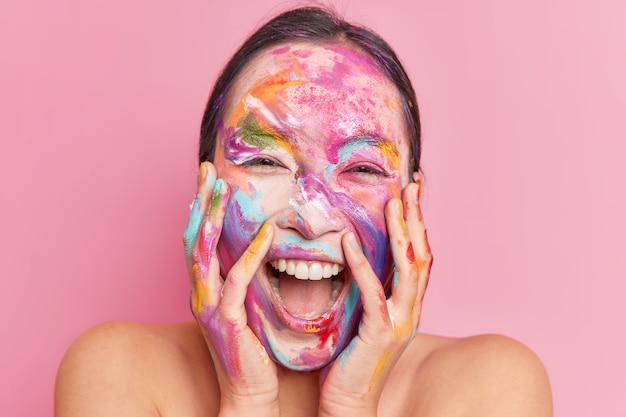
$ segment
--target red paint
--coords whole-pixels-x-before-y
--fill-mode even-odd
[[[409,242],[406,255],[408,260],[410,264],[413,264],[415,261],[415,256],[412,244],[412,242]]]

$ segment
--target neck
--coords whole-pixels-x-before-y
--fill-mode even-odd
[[[317,416],[320,392],[319,387],[319,371],[303,372],[295,371],[279,366],[278,370],[279,388],[279,399],[281,412],[281,416],[299,416],[304,417],[313,416]]]

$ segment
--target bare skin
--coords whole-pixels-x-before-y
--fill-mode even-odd
[[[218,135],[215,161],[201,163],[198,187],[184,239],[191,289],[191,308],[197,323],[160,326],[125,323],[104,324],[83,335],[71,348],[62,363],[57,380],[56,416],[109,416],[344,416],[551,416],[550,389],[544,369],[533,353],[515,341],[497,335],[457,339],[417,334],[432,258],[419,202],[421,178],[418,172],[409,173],[409,146],[403,118],[396,108],[401,101],[397,90],[363,52],[346,46],[298,43],[267,50],[256,57],[232,89],[223,132]],[[296,264],[302,272],[271,272],[270,265],[281,262]],[[337,282],[313,273],[312,269],[334,266]],[[389,277],[389,292],[384,291],[385,277]],[[340,284],[333,297],[330,285]]]
[[[56,417],[89,416],[218,416],[220,404],[220,393],[215,370],[205,341],[196,323],[186,323],[158,326],[133,323],[107,323],[92,329],[79,338],[64,357],[58,374],[55,397],[55,413]],[[493,334],[460,339],[418,334],[409,345],[391,372],[383,389],[378,411],[379,416],[413,416],[426,417],[482,416],[539,417],[552,415],[550,387],[544,368],[536,356],[526,347],[511,339]],[[278,367],[280,416],[318,416],[319,372],[299,373]]]

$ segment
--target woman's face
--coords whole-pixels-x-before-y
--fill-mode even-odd
[[[231,194],[217,251],[224,276],[242,254],[262,224],[268,221],[275,229],[274,239],[264,264],[256,273],[247,293],[246,304],[249,325],[273,359],[287,367],[298,370],[316,369],[328,363],[345,348],[355,333],[362,311],[359,292],[343,255],[340,237],[348,231],[355,233],[374,271],[384,284],[393,269],[383,211],[386,201],[398,196],[409,180],[409,146],[399,93],[366,54],[346,46],[298,43],[268,49],[252,60],[231,89],[214,161],[218,175],[231,185]]]

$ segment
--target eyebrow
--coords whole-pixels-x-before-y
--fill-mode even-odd
[[[254,147],[263,149],[280,147],[285,148],[290,147],[290,144],[286,137],[278,130],[273,127],[261,116],[261,120],[259,123],[259,119],[256,114],[248,113],[237,122],[238,133],[235,135],[240,137],[249,145]]]
[[[353,136],[352,136],[340,144],[337,148],[337,154],[339,159],[343,159],[342,154],[349,152],[351,153],[356,150],[366,146],[375,147],[386,157],[394,167],[399,166],[400,158],[400,154],[395,144],[389,140],[375,132],[364,132]]]

